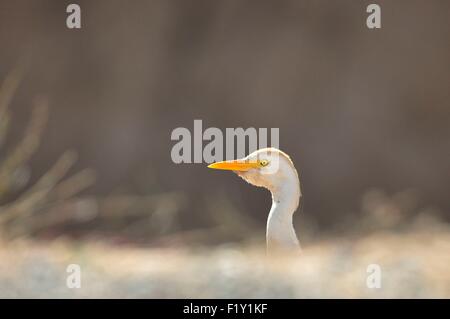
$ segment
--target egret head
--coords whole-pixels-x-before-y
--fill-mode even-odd
[[[242,178],[251,184],[260,187],[268,188],[271,192],[275,192],[283,187],[287,182],[298,181],[298,174],[289,156],[283,152],[275,148],[265,148],[256,151],[241,159],[229,161],[217,162],[208,166],[209,168],[227,170],[232,170]]]

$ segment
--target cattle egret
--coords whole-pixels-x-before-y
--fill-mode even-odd
[[[231,170],[249,183],[256,186],[266,188],[271,192],[272,198],[272,205],[267,219],[266,236],[267,252],[271,253],[275,251],[300,251],[300,246],[293,225],[292,219],[294,213],[298,207],[301,194],[300,184],[298,174],[289,156],[285,153],[275,148],[266,148],[255,151],[243,159],[236,160],[217,162],[207,166],[212,169]]]

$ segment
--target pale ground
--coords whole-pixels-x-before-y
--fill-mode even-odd
[[[23,240],[2,244],[0,248],[0,298],[28,297],[35,298],[114,298],[317,298],[337,297],[344,298],[360,297],[365,298],[450,298],[450,231],[447,225],[431,229],[402,232],[376,232],[371,235],[350,239],[335,239],[309,244],[298,258],[281,257],[268,259],[260,249],[235,246],[221,246],[214,249],[166,249],[120,247],[91,242],[75,245],[65,240],[33,243]],[[66,284],[66,266],[72,263],[80,264],[82,272],[82,285],[80,289],[67,289]],[[382,271],[382,288],[370,289],[366,287],[367,266],[374,263],[379,264]]]

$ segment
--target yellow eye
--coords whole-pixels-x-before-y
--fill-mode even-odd
[[[262,160],[259,162],[262,167],[264,167],[268,165],[270,163],[266,160]]]

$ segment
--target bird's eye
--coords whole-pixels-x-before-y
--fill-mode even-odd
[[[261,160],[260,163],[261,166],[264,167],[268,165],[270,163],[266,160]]]

